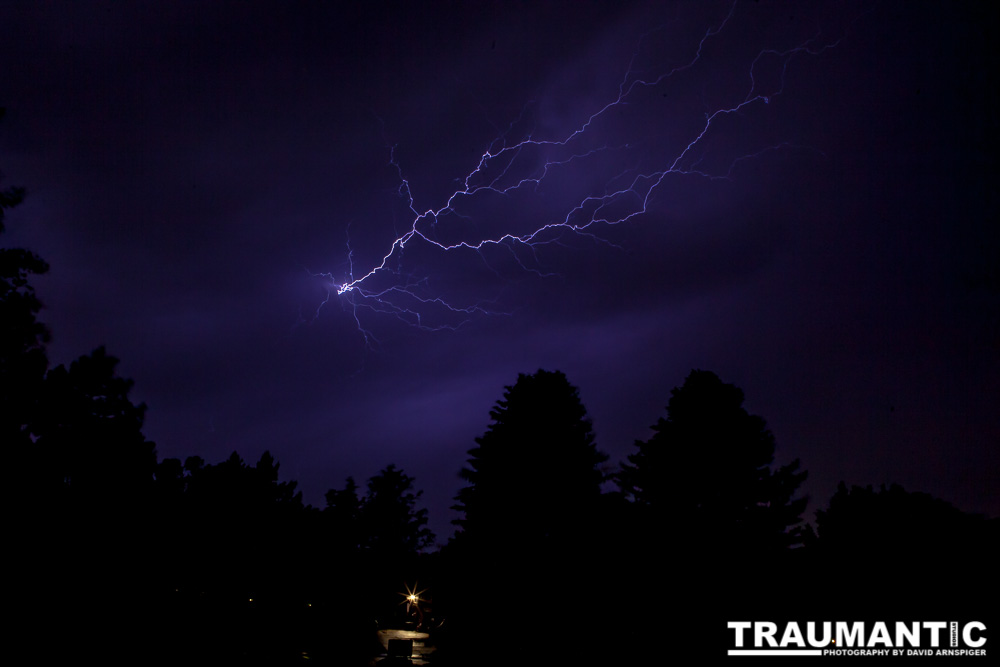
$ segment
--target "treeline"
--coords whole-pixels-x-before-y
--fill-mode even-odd
[[[213,465],[197,457],[158,460],[154,445],[141,434],[145,407],[129,401],[131,382],[116,375],[116,359],[100,348],[66,366],[50,368],[45,349],[49,336],[29,277],[46,272],[46,262],[26,249],[1,249],[0,254],[0,437],[11,464],[14,506],[11,528],[21,634],[56,656],[102,655],[107,661],[145,664],[186,662],[364,664],[377,653],[375,623],[417,622],[434,633],[437,663],[446,665],[527,664],[581,659],[616,664],[652,662],[665,655],[702,654],[727,646],[726,621],[772,619],[822,620],[890,613],[903,618],[975,615],[996,595],[997,520],[966,514],[940,500],[899,488],[841,487],[810,526],[802,520],[807,500],[798,493],[806,474],[798,462],[774,465],[775,442],[763,419],[744,410],[742,391],[707,371],[694,370],[670,395],[665,414],[624,463],[612,469],[599,449],[578,391],[561,372],[526,373],[505,389],[460,473],[465,485],[454,499],[460,516],[454,538],[436,552],[415,480],[391,464],[360,486],[351,478],[327,493],[323,509],[304,504],[294,481],[281,481],[278,463],[269,452],[250,465],[236,453]],[[6,212],[24,199],[23,189],[0,189],[0,234]],[[411,607],[400,594],[404,582],[419,587],[420,603]],[[985,595],[964,594],[975,586]]]
[[[534,638],[539,662],[565,660],[567,655],[587,654],[589,661],[621,664],[662,662],[665,656],[723,655],[729,641],[726,622],[740,619],[927,618],[959,614],[964,618],[991,614],[997,588],[998,520],[965,513],[943,501],[893,485],[876,489],[841,484],[826,508],[815,513],[815,527],[802,521],[807,499],[797,493],[806,476],[798,461],[774,466],[775,440],[762,418],[743,409],[744,392],[707,371],[694,370],[671,394],[665,414],[625,463],[605,477],[599,473],[607,457],[599,451],[577,391],[561,373],[541,371],[520,377],[491,411],[492,423],[473,449],[462,477],[470,483],[457,496],[461,530],[441,554],[453,576],[439,585],[439,596],[460,613],[452,615],[453,642],[442,641],[442,659],[457,665],[476,655],[476,664],[509,664],[510,656],[492,654],[486,647],[497,644],[492,621],[515,627],[520,636]],[[611,478],[616,490],[602,493],[601,484]]]

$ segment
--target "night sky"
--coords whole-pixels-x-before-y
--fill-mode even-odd
[[[1000,516],[1000,285],[996,169],[997,81],[989,3],[370,3],[346,10],[342,2],[0,2],[0,167],[4,186],[24,185],[27,201],[10,213],[3,245],[31,247],[52,265],[48,275],[34,280],[52,336],[52,363],[66,363],[104,343],[147,406],[146,432],[161,458],[199,455],[212,463],[237,450],[250,463],[270,449],[310,504],[350,475],[362,482],[391,462],[417,479],[440,542],[449,534],[459,470],[489,422],[489,410],[519,373],[561,369],[580,391],[599,444],[615,465],[648,436],[674,388],[694,367],[714,372],[746,392],[746,408],[765,417],[777,440],[777,463],[799,458],[810,473],[808,517],[826,505],[837,483],[897,483],[944,498],[962,509]],[[340,295],[337,289],[380,265],[396,241],[415,226],[421,234],[395,250],[382,270]],[[567,220],[578,227],[597,216],[620,224],[593,223],[579,234],[564,226],[527,238],[534,229]],[[434,245],[477,244],[507,234],[527,239],[447,251]],[[632,187],[638,194],[596,199]]]

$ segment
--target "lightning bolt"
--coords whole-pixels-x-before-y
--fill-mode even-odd
[[[379,344],[366,321],[371,313],[390,316],[423,330],[456,329],[478,315],[498,314],[496,298],[463,303],[434,290],[430,275],[407,267],[403,254],[417,246],[435,253],[474,253],[488,269],[502,279],[504,271],[497,266],[511,260],[515,269],[541,276],[552,275],[537,252],[546,246],[563,243],[568,234],[615,245],[601,236],[600,231],[646,214],[658,190],[669,177],[692,176],[710,179],[731,179],[736,166],[768,152],[795,147],[787,142],[762,147],[728,161],[728,168],[713,171],[704,166],[713,130],[726,118],[739,117],[752,107],[768,105],[783,94],[788,66],[797,56],[815,56],[838,45],[839,41],[821,41],[818,35],[785,49],[765,48],[743,62],[741,78],[725,103],[704,108],[701,119],[691,124],[686,137],[674,140],[674,151],[648,165],[640,165],[650,151],[641,140],[605,141],[613,113],[643,102],[639,97],[668,90],[671,82],[701,65],[706,51],[732,23],[738,6],[734,1],[725,16],[707,28],[685,62],[644,75],[638,65],[647,43],[656,38],[662,27],[641,36],[614,95],[563,136],[537,137],[523,127],[531,105],[487,146],[467,173],[453,181],[457,186],[437,208],[418,209],[410,184],[393,146],[388,146],[389,162],[398,177],[397,195],[405,202],[410,219],[404,231],[393,238],[379,261],[359,270],[348,238],[346,275],[338,277],[331,273],[311,274],[322,280],[327,293],[316,313],[336,297],[351,314],[368,348]],[[598,190],[562,200],[557,214],[522,228],[512,221],[506,231],[493,224],[477,224],[477,218],[469,213],[473,202],[508,200],[536,195],[575,167],[616,165]],[[670,126],[662,132],[677,134],[679,130]],[[548,197],[542,209],[552,206]],[[621,163],[635,155],[630,165]]]

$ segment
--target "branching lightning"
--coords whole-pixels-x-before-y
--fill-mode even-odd
[[[787,49],[762,48],[743,65],[742,92],[736,91],[726,104],[706,109],[703,117],[671,154],[660,158],[652,168],[628,167],[605,179],[603,192],[585,194],[563,203],[559,214],[526,230],[496,230],[463,213],[464,203],[483,197],[506,197],[540,188],[562,170],[584,163],[599,163],[613,153],[635,149],[634,144],[601,142],[599,124],[614,111],[628,106],[640,92],[665,88],[677,76],[698,66],[710,44],[726,31],[736,12],[735,2],[724,17],[706,30],[687,61],[644,76],[635,65],[645,43],[655,31],[642,35],[613,96],[562,137],[537,138],[530,131],[514,141],[510,137],[520,125],[516,120],[490,144],[467,173],[454,181],[458,185],[438,208],[418,209],[408,178],[392,146],[388,160],[398,176],[398,192],[412,217],[405,231],[392,239],[380,261],[358,271],[350,240],[348,244],[346,277],[323,272],[317,276],[323,279],[327,294],[320,307],[337,297],[352,315],[368,347],[378,342],[365,323],[365,313],[389,314],[408,324],[425,330],[454,329],[477,315],[496,314],[489,300],[462,305],[429,289],[428,275],[414,275],[402,270],[404,251],[416,245],[441,253],[475,253],[497,276],[487,249],[501,250],[522,270],[543,276],[550,275],[536,254],[541,247],[560,242],[568,233],[604,242],[599,229],[625,223],[645,214],[663,181],[673,176],[694,176],[709,179],[730,179],[736,166],[768,152],[788,148],[788,142],[765,146],[729,161],[728,169],[713,172],[702,166],[707,149],[704,145],[721,119],[740,114],[753,106],[770,104],[784,92],[787,67],[796,56],[818,54],[837,45],[837,41],[823,42],[816,36]],[[462,221],[459,238],[444,239],[437,228],[445,218]],[[547,152],[540,166],[523,157],[532,150],[535,156]],[[766,61],[768,76],[759,74]]]

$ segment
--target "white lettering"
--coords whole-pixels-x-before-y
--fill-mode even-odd
[[[805,643],[801,631],[796,622],[789,622],[786,626],[785,631],[780,642],[780,646],[783,648],[787,647],[791,644],[798,647],[804,647]]]
[[[914,622],[908,627],[905,623],[897,622],[896,626],[895,645],[902,647],[904,644],[904,639],[910,646],[915,647],[919,646],[920,642],[920,623]]]
[[[751,627],[752,623],[750,622],[728,622],[728,628],[736,630],[736,634],[735,647],[743,647],[743,631]]]
[[[821,639],[816,638],[816,622],[807,622],[807,628],[808,640],[810,645],[819,648],[829,646],[832,637],[831,622],[822,622],[823,634]]]
[[[864,625],[860,622],[849,624],[845,622],[837,622],[836,627],[836,631],[837,637],[836,642],[839,647],[863,646],[864,642]]]
[[[777,631],[777,627],[775,623],[771,622],[758,622],[755,626],[755,647],[763,647],[763,641],[766,639],[770,647],[778,647],[774,637]]]
[[[871,647],[879,643],[885,646],[891,646],[892,644],[886,624],[880,621],[875,623],[873,631],[868,641],[867,646]]]
[[[931,630],[931,647],[939,647],[940,631],[947,627],[947,622],[924,622],[922,626],[926,629]]]
[[[972,630],[977,629],[981,631],[985,630],[985,626],[982,622],[974,621],[965,625],[962,632],[963,642],[968,646],[974,648],[981,647],[986,641],[986,637],[981,637],[977,640],[972,640]]]

